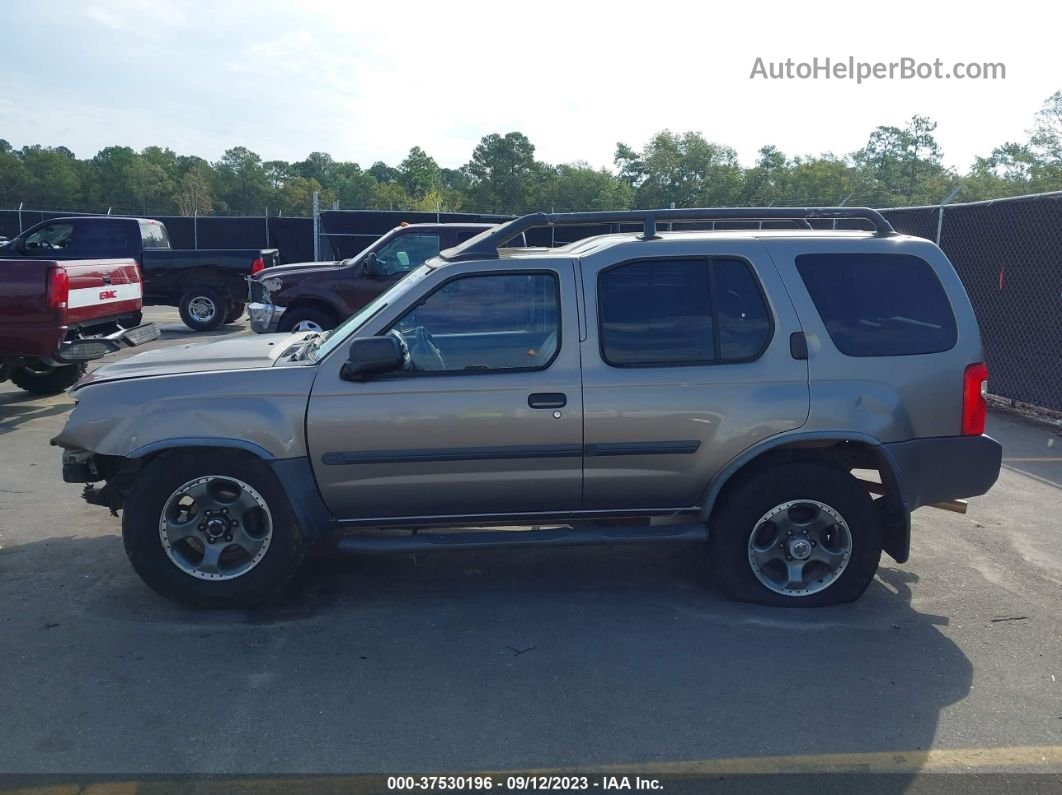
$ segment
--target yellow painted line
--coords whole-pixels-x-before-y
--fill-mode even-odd
[[[994,768],[1027,768],[1062,767],[1062,746],[1021,746],[956,749],[934,749],[918,751],[879,752],[756,757],[647,763],[643,765],[614,765],[612,769],[628,769],[633,772],[686,775],[867,772],[905,772],[959,770]]]
[[[403,772],[416,778],[422,775],[462,776],[491,775],[495,782],[510,776],[575,775],[591,776],[634,775],[693,777],[697,776],[864,773],[901,773],[977,771],[989,769],[1062,770],[1062,745],[854,753],[749,757],[640,763],[621,763],[613,765],[519,770]],[[213,781],[220,790],[230,793],[288,793],[297,787],[312,785],[319,789],[349,793],[371,792],[382,775],[286,776],[220,776]],[[147,780],[118,778],[79,784],[75,775],[69,783],[22,787],[1,790],[11,795],[134,795],[141,787],[163,791],[171,784],[184,784],[206,776],[160,776]]]
[[[1062,462],[1062,457],[1016,457],[1012,458],[1002,458],[1003,463],[1018,462]]]

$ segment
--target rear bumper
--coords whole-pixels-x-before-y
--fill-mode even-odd
[[[247,307],[251,328],[255,333],[277,333],[280,319],[285,312],[286,307],[264,302],[250,302]]]
[[[882,445],[893,461],[893,470],[907,510],[946,501],[976,496],[986,493],[997,480],[1001,468],[1002,448],[997,441],[985,435],[921,439]]]
[[[54,358],[61,363],[71,363],[94,360],[126,347],[134,347],[160,338],[160,329],[153,323],[145,323],[130,329],[124,329],[106,336],[80,338],[61,342]]]

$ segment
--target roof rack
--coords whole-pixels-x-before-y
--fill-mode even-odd
[[[811,228],[809,219],[851,220],[858,219],[867,221],[872,225],[877,236],[884,237],[896,234],[889,222],[876,210],[864,207],[832,207],[788,208],[769,207],[765,208],[679,208],[643,210],[528,214],[501,224],[455,247],[442,252],[440,256],[449,261],[491,258],[498,258],[498,249],[512,239],[533,228],[561,225],[642,223],[643,229],[640,240],[658,239],[657,222],[688,221],[735,221],[802,220],[804,228]]]

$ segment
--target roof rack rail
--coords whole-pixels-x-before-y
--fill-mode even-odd
[[[890,223],[876,210],[864,207],[827,207],[793,208],[768,207],[764,208],[679,208],[621,211],[607,211],[528,214],[501,224],[455,247],[442,252],[440,256],[449,261],[491,258],[498,258],[498,249],[514,238],[533,228],[566,225],[614,223],[641,223],[644,228],[640,238],[644,240],[657,239],[657,222],[690,221],[735,221],[802,220],[804,228],[811,228],[808,219],[853,220],[866,220],[872,225],[877,236],[884,237],[896,234]]]

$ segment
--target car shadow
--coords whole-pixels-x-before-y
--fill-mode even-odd
[[[65,396],[37,396],[21,391],[0,393],[0,435],[12,432],[28,421],[67,413],[73,406],[72,401]]]
[[[703,554],[698,546],[612,547],[439,553],[316,561],[278,596],[253,610],[197,611],[176,607],[142,586],[125,560],[119,537],[92,538],[57,538],[0,549],[0,611],[12,643],[41,663],[7,670],[8,688],[35,693],[49,722],[62,721],[66,710],[98,708],[108,715],[108,731],[82,733],[68,762],[91,758],[126,736],[135,737],[143,710],[187,699],[189,684],[181,671],[265,696],[238,700],[240,726],[298,726],[302,757],[273,763],[275,771],[507,770],[662,765],[690,773],[712,760],[754,757],[819,758],[818,754],[896,753],[916,769],[934,740],[941,710],[967,697],[973,665],[943,630],[949,619],[916,610],[917,575],[887,564],[858,602],[826,609],[773,609],[727,601],[703,583]],[[79,671],[99,671],[130,655],[136,671],[162,670],[162,676],[125,674],[121,704],[90,691],[68,705],[63,691],[43,686],[70,666],[74,648]],[[287,733],[228,732],[223,745],[255,772],[254,759],[287,760]],[[196,701],[196,710],[167,712],[167,730],[175,737],[210,737],[214,704]],[[190,772],[161,752],[147,742],[137,764],[157,772]],[[41,719],[29,710],[8,722],[32,739]],[[20,768],[54,770],[58,759],[29,751]],[[9,618],[18,604],[33,604],[34,621],[53,630]],[[905,791],[910,777],[888,776],[874,791]],[[372,741],[363,748],[350,740],[371,725]],[[231,707],[218,703],[218,721],[230,720]],[[48,570],[47,579],[20,575]],[[47,653],[61,639],[56,658]]]

